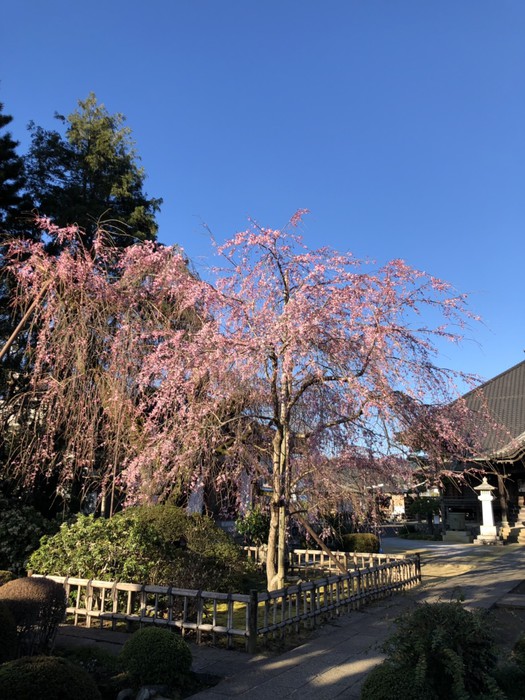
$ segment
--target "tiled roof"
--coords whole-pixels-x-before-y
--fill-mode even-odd
[[[490,415],[482,446],[482,450],[485,456],[506,461],[513,461],[521,457],[525,452],[525,360],[466,394],[464,399],[471,410],[478,412],[480,416],[486,415],[483,422],[487,421],[486,414]]]

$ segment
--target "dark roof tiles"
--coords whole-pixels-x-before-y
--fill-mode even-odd
[[[483,416],[483,421],[486,425],[482,448],[486,456],[506,460],[515,460],[525,451],[525,360],[466,394],[464,398],[469,408]]]

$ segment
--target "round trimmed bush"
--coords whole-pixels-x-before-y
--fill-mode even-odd
[[[172,687],[176,687],[190,671],[192,662],[192,655],[188,644],[179,636],[167,630],[156,627],[147,627],[139,630],[125,643],[120,657],[124,667],[137,685],[154,684],[165,684]]]
[[[94,681],[87,671],[63,658],[43,656],[21,658],[8,662],[0,666],[0,698],[12,700],[101,700],[101,695]]]
[[[22,653],[29,655],[36,652],[45,651],[51,647],[60,623],[64,617],[66,606],[66,598],[64,589],[62,585],[49,579],[34,577],[26,577],[13,580],[0,587],[0,600],[6,606],[13,617],[18,630],[19,643]]]
[[[17,627],[14,618],[6,605],[0,601],[0,663],[14,659],[17,654],[18,641],[17,634]]]

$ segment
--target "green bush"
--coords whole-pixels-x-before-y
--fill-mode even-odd
[[[244,540],[247,545],[255,545],[259,546],[268,541],[270,522],[270,518],[269,514],[262,511],[258,506],[249,510],[241,517],[237,520],[235,526],[238,533],[243,536]]]
[[[346,534],[342,536],[342,541],[343,551],[350,552],[378,553],[380,546],[378,537],[371,533],[354,533],[350,534]]]
[[[25,657],[3,664],[0,668],[0,698],[8,700],[101,700],[101,695],[94,681],[88,672],[62,658],[45,656]]]
[[[38,573],[124,581],[210,590],[241,590],[244,575],[248,569],[241,548],[209,518],[195,514],[189,515],[182,509],[169,505],[128,508],[109,519],[80,515],[74,522],[62,525],[58,533],[50,538],[43,538],[39,549],[30,557],[29,566]]]
[[[523,690],[525,686],[525,669],[517,664],[504,664],[495,671],[494,676],[499,687],[503,693],[506,700],[523,700],[524,694]]]
[[[10,581],[15,579],[16,578],[14,574],[11,571],[7,570],[0,570],[0,586],[1,586]]]
[[[513,659],[516,663],[519,666],[525,670],[525,634],[517,641],[515,645],[512,653]]]
[[[406,515],[410,518],[414,518],[418,516],[427,518],[432,518],[433,515],[440,513],[441,502],[439,497],[427,497],[419,496],[406,506]]]
[[[49,579],[28,577],[13,580],[0,587],[0,600],[7,607],[13,618],[17,627],[20,651],[24,654],[29,655],[46,651],[51,648],[57,632],[59,623],[63,620],[66,607],[66,598],[63,586]]]
[[[54,532],[57,528],[57,524],[46,519],[33,507],[17,503],[12,503],[6,498],[0,495],[0,569],[7,569],[20,574],[25,573],[27,560],[31,553],[39,547],[40,538],[44,535]]]
[[[395,633],[385,642],[384,649],[388,655],[388,662],[412,678],[416,688],[424,688],[428,698],[446,698],[452,700],[467,700],[471,698],[489,697],[493,700],[503,697],[493,677],[496,670],[497,660],[493,638],[483,611],[470,612],[458,603],[446,603],[422,604],[399,619]]]
[[[433,700],[437,696],[429,694],[425,688],[417,687],[412,675],[407,673],[406,669],[397,667],[387,661],[372,670],[366,678],[361,690],[361,700],[405,700]]]
[[[186,642],[179,636],[167,630],[156,627],[147,627],[139,630],[126,642],[121,653],[121,661],[124,667],[134,681],[136,685],[155,684],[165,684],[171,687],[175,687],[181,684],[190,671],[192,662],[191,650]]]
[[[0,663],[16,658],[18,645],[17,630],[16,624],[14,618],[6,605],[0,601]]]
[[[129,681],[125,674],[120,673],[120,666],[118,658],[101,647],[91,646],[81,646],[56,650],[55,653],[65,658],[69,661],[81,667],[91,675],[95,681],[103,697],[113,700]]]

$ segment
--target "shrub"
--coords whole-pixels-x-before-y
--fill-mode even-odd
[[[379,552],[379,540],[377,536],[371,533],[354,533],[343,535],[342,539],[343,551],[350,552],[356,552],[375,553]]]
[[[57,654],[65,658],[72,663],[78,665],[87,671],[95,681],[102,695],[113,700],[117,697],[119,690],[123,689],[123,685],[128,682],[127,675],[120,673],[120,665],[117,657],[104,649],[94,645],[61,649],[55,652]]]
[[[416,687],[425,689],[426,697],[449,698],[453,700],[487,697],[494,699],[503,697],[493,677],[496,670],[497,658],[491,632],[482,611],[470,612],[457,602],[453,603],[425,603],[400,618],[395,632],[384,645],[384,650],[389,654],[388,661],[413,679]]]
[[[165,684],[173,688],[179,685],[190,672],[192,661],[191,651],[188,645],[182,638],[167,630],[156,627],[147,627],[139,630],[125,643],[120,657],[124,667],[137,685],[152,684]]]
[[[417,528],[414,524],[410,523],[406,523],[408,524],[404,524],[400,529],[399,527],[398,535],[401,537],[406,537],[412,534],[414,534],[418,532]]]
[[[88,672],[62,658],[43,656],[25,657],[3,664],[0,668],[0,697],[11,700],[48,700],[52,699],[61,700],[101,700],[101,695],[94,681]]]
[[[401,700],[419,700],[423,698],[426,700],[433,700],[437,696],[429,694],[424,688],[417,687],[412,675],[407,673],[406,669],[397,667],[387,661],[372,670],[367,676],[361,690],[361,700]]]
[[[15,579],[15,575],[10,571],[6,570],[0,570],[0,586],[1,586],[10,581]]]
[[[48,579],[30,577],[16,579],[0,587],[0,599],[9,610],[14,619],[18,632],[20,651],[25,654],[30,655],[36,652],[46,651],[52,646],[59,624],[63,620],[66,607],[66,600],[64,588],[60,584]]]
[[[514,647],[512,654],[514,660],[517,664],[519,666],[525,670],[525,634],[517,641]]]
[[[268,541],[270,522],[270,518],[268,513],[264,513],[260,508],[256,507],[247,511],[244,516],[238,519],[235,526],[238,533],[243,536],[244,540],[247,545],[260,545]]]
[[[504,664],[496,670],[494,675],[499,687],[503,692],[506,700],[523,700],[523,689],[525,685],[525,669],[519,665],[513,664]]]
[[[162,585],[175,585],[182,588],[205,588],[215,590],[239,590],[247,567],[241,548],[209,518],[198,515],[190,515],[174,505],[131,508],[108,519],[80,515],[74,522],[62,525],[58,533],[50,538],[43,538],[40,547],[30,558],[29,566],[39,573],[111,580],[119,580]]]
[[[20,574],[25,571],[27,560],[31,553],[38,548],[41,537],[56,530],[56,523],[46,519],[33,507],[17,503],[13,504],[6,498],[0,495],[0,568],[10,570]]]
[[[11,613],[5,603],[0,602],[0,663],[16,658],[17,652],[18,640],[17,637],[17,629],[15,621]]]

